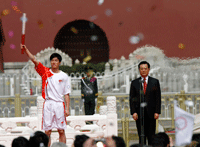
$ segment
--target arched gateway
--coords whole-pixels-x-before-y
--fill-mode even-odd
[[[77,59],[81,62],[83,62],[83,59],[88,56],[90,56],[93,58],[88,62],[95,63],[104,62],[108,62],[109,58],[109,47],[107,38],[105,32],[98,26],[92,22],[84,20],[77,20],[70,22],[65,25],[60,29],[55,38],[54,43],[54,48],[57,48],[61,50],[67,54],[72,58],[73,62]]]

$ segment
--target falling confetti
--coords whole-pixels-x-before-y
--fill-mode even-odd
[[[107,16],[111,16],[112,14],[112,10],[108,9],[105,11],[105,13]]]
[[[98,5],[102,5],[104,2],[104,0],[98,0]]]
[[[97,19],[97,15],[92,16],[90,17],[90,21],[93,21]]]
[[[87,63],[89,61],[93,58],[89,55],[89,56],[86,57],[82,60]]]
[[[132,36],[129,38],[129,42],[132,44],[138,44],[140,40],[141,39],[137,36]]]
[[[90,39],[92,40],[90,41],[97,41],[98,40],[98,36],[94,35],[92,35]]]
[[[144,102],[139,105],[142,107],[146,107],[148,105],[146,104],[148,103]]]
[[[18,13],[22,13],[18,8],[17,6],[12,6],[12,9]]]
[[[45,147],[44,143],[42,141],[40,144],[40,147]]]
[[[43,24],[42,20],[38,20],[38,22],[37,22],[39,26],[40,30],[41,29],[43,28]]]
[[[138,36],[140,40],[144,40],[144,35],[142,33],[138,33],[137,36]]]
[[[14,44],[10,44],[10,48],[13,49],[17,48],[16,47]]]
[[[42,29],[44,27],[42,23],[40,26],[39,24],[39,28]]]
[[[14,32],[13,31],[9,31],[8,34],[9,38],[12,38],[14,36]]]
[[[56,11],[57,16],[58,15],[61,15],[63,12],[59,10],[60,11]]]
[[[17,2],[13,1],[11,1],[11,5],[13,6],[17,6]]]
[[[78,32],[78,31],[75,27],[71,27],[71,29],[70,29],[73,33],[77,34]]]
[[[10,10],[8,9],[6,9],[2,11],[1,15],[4,16],[8,15],[10,12]]]
[[[185,47],[186,46],[182,43],[179,43],[178,47],[180,48],[178,49],[184,49]]]

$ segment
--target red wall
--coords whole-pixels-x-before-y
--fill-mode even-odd
[[[110,48],[110,59],[119,58],[123,55],[127,58],[129,54],[139,47],[148,44],[156,46],[164,50],[164,53],[169,57],[178,57],[182,58],[193,57],[199,57],[199,49],[200,43],[199,39],[200,27],[200,0],[117,0],[105,0],[102,5],[98,5],[96,0],[13,0],[16,2],[19,9],[27,14],[28,21],[26,27],[26,44],[33,54],[35,54],[45,48],[53,46],[54,39],[58,31],[67,23],[76,19],[84,19],[90,21],[90,17],[95,15],[98,17],[93,22],[102,28],[107,35]],[[12,0],[1,0],[0,11],[7,9],[11,9],[10,14],[6,16],[2,16],[2,20],[4,32],[6,38],[6,42],[3,48],[4,62],[18,62],[27,61],[28,59],[25,55],[21,55],[19,45],[21,41],[21,34],[22,22],[19,20],[23,13],[18,13],[13,10],[11,4]],[[144,33],[144,39],[135,45],[129,43],[129,37],[133,35],[137,35],[137,33]],[[41,19],[43,23],[43,27],[41,30],[36,22]],[[185,49],[179,49],[177,45],[182,42],[185,46]],[[112,15],[108,16],[104,13],[108,9],[112,10]],[[9,30],[14,32],[14,35],[11,39],[8,34]],[[59,9],[64,13],[60,15],[55,14]],[[10,49],[10,44],[14,44],[17,47],[14,49]],[[52,20],[56,21],[52,24]],[[121,21],[122,25],[118,25]]]

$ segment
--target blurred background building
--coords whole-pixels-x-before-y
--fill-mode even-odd
[[[172,1],[166,0],[142,0],[138,1],[128,0],[109,1],[95,0],[76,0],[70,1],[62,0],[56,1],[44,0],[40,1],[26,0],[1,0],[0,11],[1,9],[1,36],[5,36],[6,42],[1,40],[1,44],[0,53],[1,71],[3,70],[2,65],[4,61],[4,68],[9,69],[22,68],[28,60],[26,56],[21,55],[19,45],[21,41],[21,33],[22,23],[20,19],[23,13],[26,13],[28,20],[26,26],[26,44],[33,54],[35,54],[48,47],[52,47],[59,48],[70,56],[74,63],[77,58],[80,62],[89,55],[93,56],[91,62],[95,63],[100,62],[106,62],[110,59],[120,59],[122,55],[127,59],[131,52],[142,46],[147,44],[156,46],[163,50],[166,57],[173,57],[186,58],[199,57],[198,48],[200,44],[198,37],[200,29],[200,21],[199,17],[200,11],[199,7],[200,3],[198,0],[183,1],[181,0]]]

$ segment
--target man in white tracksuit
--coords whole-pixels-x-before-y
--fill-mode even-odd
[[[67,74],[59,70],[59,66],[62,60],[62,58],[59,54],[55,53],[54,53],[50,56],[51,68],[51,69],[46,67],[41,63],[38,61],[36,59],[30,52],[25,45],[21,45],[21,49],[24,49],[25,52],[31,60],[35,65],[35,69],[42,78],[42,96],[45,100],[43,110],[43,116],[42,127],[45,132],[49,138],[49,142],[48,146],[52,145],[51,144],[50,136],[53,128],[57,128],[59,135],[59,141],[65,143],[66,143],[65,129],[66,127],[66,117],[70,115],[69,108],[70,102],[69,93],[71,92],[70,83],[69,79]],[[66,104],[66,108],[63,97],[64,96]]]

